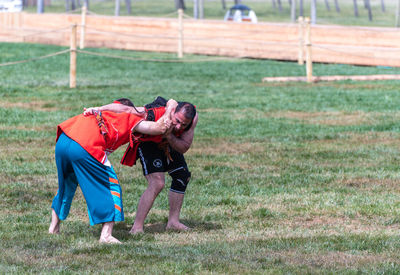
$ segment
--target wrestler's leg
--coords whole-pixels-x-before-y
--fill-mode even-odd
[[[165,185],[165,177],[164,172],[157,172],[155,173],[149,174],[145,176],[148,182],[148,186],[142,195],[139,201],[136,214],[135,220],[130,232],[132,234],[143,233],[144,222],[156,198],[161,191]]]

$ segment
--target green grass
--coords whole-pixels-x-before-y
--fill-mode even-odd
[[[348,81],[310,84],[302,83],[262,83],[261,78],[268,76],[305,75],[305,69],[293,62],[243,59],[193,63],[160,63],[110,59],[78,54],[77,89],[68,89],[68,54],[39,61],[0,68],[0,245],[2,252],[0,259],[0,273],[43,273],[192,274],[333,274],[398,274],[400,246],[400,170],[399,166],[400,124],[399,81],[356,82]],[[121,97],[129,97],[139,106],[151,101],[158,95],[193,102],[198,108],[200,118],[192,147],[186,156],[192,175],[182,210],[182,221],[194,229],[186,233],[165,232],[165,227],[168,214],[167,187],[157,199],[146,221],[145,234],[136,237],[128,234],[134,219],[138,199],[147,186],[139,167],[124,167],[118,164],[124,149],[117,150],[110,158],[122,184],[126,221],[116,225],[115,236],[124,242],[122,246],[98,244],[100,226],[89,227],[85,201],[79,190],[74,200],[70,215],[61,226],[60,236],[47,235],[50,218],[50,205],[57,188],[57,172],[53,157],[57,124],[82,111],[83,107],[103,105]],[[1,43],[0,48],[0,64],[59,51],[62,47],[27,44]],[[314,64],[315,75],[400,73],[400,68]],[[90,49],[111,54],[158,59],[172,59],[175,55],[100,49]],[[184,56],[189,60],[205,58],[198,56]]]
[[[330,11],[325,7],[325,1],[317,1],[317,24],[330,24],[368,26],[394,27],[396,20],[395,13],[397,6],[397,0],[384,0],[385,6],[384,13],[381,8],[381,0],[370,0],[373,20],[369,22],[368,12],[361,0],[357,0],[358,6],[359,16],[355,17],[354,12],[353,1],[347,0],[338,0],[340,8],[340,13],[336,12],[333,0],[328,0],[330,7]],[[247,0],[241,2],[249,6],[255,11],[260,22],[291,22],[290,7],[287,0],[281,0],[282,4],[282,12],[272,6],[272,0]],[[132,16],[169,17],[176,17],[174,1],[170,0],[132,0]],[[223,20],[226,12],[223,8],[220,0],[204,0],[204,15],[205,19],[212,19]],[[105,15],[114,15],[115,9],[115,1],[107,1],[97,0],[95,1],[90,1],[89,10],[95,13]],[[57,0],[53,0],[51,6],[45,6],[45,12],[54,13],[61,13],[65,12],[65,1]],[[186,8],[185,13],[190,16],[193,16],[193,8],[194,2],[190,0],[185,0]],[[304,16],[310,16],[311,0],[304,0]],[[121,5],[120,16],[128,16],[125,1],[121,1]],[[234,1],[226,0],[226,6],[228,9],[234,5]],[[36,7],[31,6],[24,9],[28,12],[36,12]],[[297,1],[297,15],[299,15],[299,1]]]

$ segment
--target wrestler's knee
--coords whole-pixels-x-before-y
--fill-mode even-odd
[[[181,169],[178,169],[169,173],[172,178],[171,189],[171,191],[184,194],[191,177],[191,175],[190,170],[189,172],[187,168],[182,167]]]
[[[154,173],[147,175],[146,178],[148,182],[149,186],[149,188],[153,190],[157,193],[161,192],[165,185],[165,177],[164,173]]]

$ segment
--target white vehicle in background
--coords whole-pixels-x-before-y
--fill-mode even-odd
[[[21,12],[23,8],[23,4],[22,0],[0,0],[0,12]]]
[[[257,23],[257,17],[254,11],[252,10],[247,6],[240,4],[239,4],[230,8],[226,13],[223,21],[245,22],[248,22]]]

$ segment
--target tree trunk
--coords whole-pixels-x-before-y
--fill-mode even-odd
[[[325,5],[327,10],[330,11],[330,7],[329,2],[328,0],[325,0]]]
[[[226,10],[226,4],[225,0],[221,0],[222,4],[223,11],[224,10]]]
[[[353,0],[354,9],[354,13],[355,17],[358,17],[359,16],[357,2],[356,0]]]
[[[368,15],[369,21],[372,21],[373,20],[372,16],[372,12],[370,2],[370,0],[365,0],[367,7],[366,7],[368,10]]]
[[[400,0],[397,0],[396,15],[396,19],[395,26],[397,29],[400,25]]]
[[[65,0],[65,9],[67,13],[69,10],[70,4],[70,0]]]
[[[272,4],[274,11],[276,8],[276,1],[274,0],[272,0]]]
[[[181,9],[185,10],[186,9],[185,5],[184,0],[175,0],[175,8],[178,9],[176,10]]]
[[[282,12],[282,7],[281,0],[277,0],[279,11],[280,12]]]
[[[37,0],[37,13],[42,14],[40,13],[44,13],[44,0]]]
[[[129,14],[131,14],[131,0],[125,0],[125,3],[128,15]]]
[[[115,0],[115,16],[119,16],[120,14],[120,0]]]
[[[335,4],[336,11],[339,13],[340,13],[340,9],[339,5],[338,0],[334,0]]]
[[[199,17],[200,19],[204,19],[204,0],[199,0]]]
[[[304,5],[303,0],[300,0],[299,3],[299,16],[304,16]]]
[[[297,0],[292,0],[291,3],[291,20],[292,22],[296,22],[296,4]]]
[[[199,17],[199,12],[198,14],[199,8],[199,1],[201,0],[194,0],[193,11],[193,17],[194,19],[198,19]]]
[[[241,0],[236,0],[234,1],[235,5],[240,4],[241,4]]]
[[[312,0],[311,3],[311,24],[316,24],[317,16],[316,1],[317,0]]]
[[[381,10],[382,12],[386,12],[384,0],[381,0]]]

